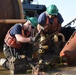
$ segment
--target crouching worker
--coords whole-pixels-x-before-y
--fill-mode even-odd
[[[26,23],[22,24],[20,23],[16,24],[9,29],[5,37],[4,42],[3,51],[6,58],[7,59],[0,59],[0,65],[4,67],[5,68],[11,69],[10,68],[11,64],[10,66],[9,64],[12,59],[13,62],[15,58],[16,59],[21,58],[21,55],[25,55],[25,59],[27,56],[28,60],[29,61],[30,61],[32,57],[33,49],[32,44],[33,46],[33,43],[38,39],[36,38],[40,35],[38,34],[37,33],[36,37],[31,37],[31,33],[33,29],[37,26],[38,22],[37,18],[35,17],[31,17],[27,19]]]

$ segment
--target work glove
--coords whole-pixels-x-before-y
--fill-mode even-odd
[[[39,38],[40,36],[40,32],[39,32],[34,36],[36,37],[31,37],[30,39],[32,43],[36,42]]]

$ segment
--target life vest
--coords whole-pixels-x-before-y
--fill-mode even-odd
[[[12,27],[8,30],[8,31],[5,37],[4,42],[5,42],[7,46],[19,49],[20,48],[22,47],[22,43],[17,41],[15,37],[11,36],[10,33],[9,33]],[[22,36],[27,37],[29,35],[24,35],[24,30],[22,28]],[[28,32],[28,34],[29,34],[29,33]]]
[[[54,17],[53,22],[51,25],[49,22],[49,18],[50,17],[46,16],[46,21],[44,25],[44,26],[48,26],[47,27],[48,32],[51,32],[52,33],[56,31],[57,29],[58,31],[58,26],[59,28],[58,23],[58,18],[56,17]],[[45,31],[46,31],[46,30],[45,29]]]

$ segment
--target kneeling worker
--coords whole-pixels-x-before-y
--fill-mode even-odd
[[[33,49],[32,45],[34,44],[31,44],[37,40],[37,39],[35,38],[39,36],[39,34],[36,35],[36,37],[31,37],[31,33],[33,29],[37,26],[38,22],[38,19],[35,17],[31,17],[27,19],[26,23],[23,24],[19,23],[16,24],[9,29],[5,37],[4,42],[3,51],[6,58],[7,59],[2,58],[1,60],[0,58],[0,65],[4,67],[4,68],[8,68],[9,69],[8,65],[10,60],[11,60],[12,57],[19,58],[20,58],[20,55],[24,55],[23,54],[29,58],[32,58]]]

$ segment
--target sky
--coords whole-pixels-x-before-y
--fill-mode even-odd
[[[38,4],[36,3],[43,5],[45,5],[47,7],[51,5],[51,4],[55,4],[57,7],[59,11],[59,14],[60,12],[62,16],[64,20],[64,21],[62,25],[64,26],[65,25],[71,21],[76,18],[76,0],[33,0],[33,4]]]

